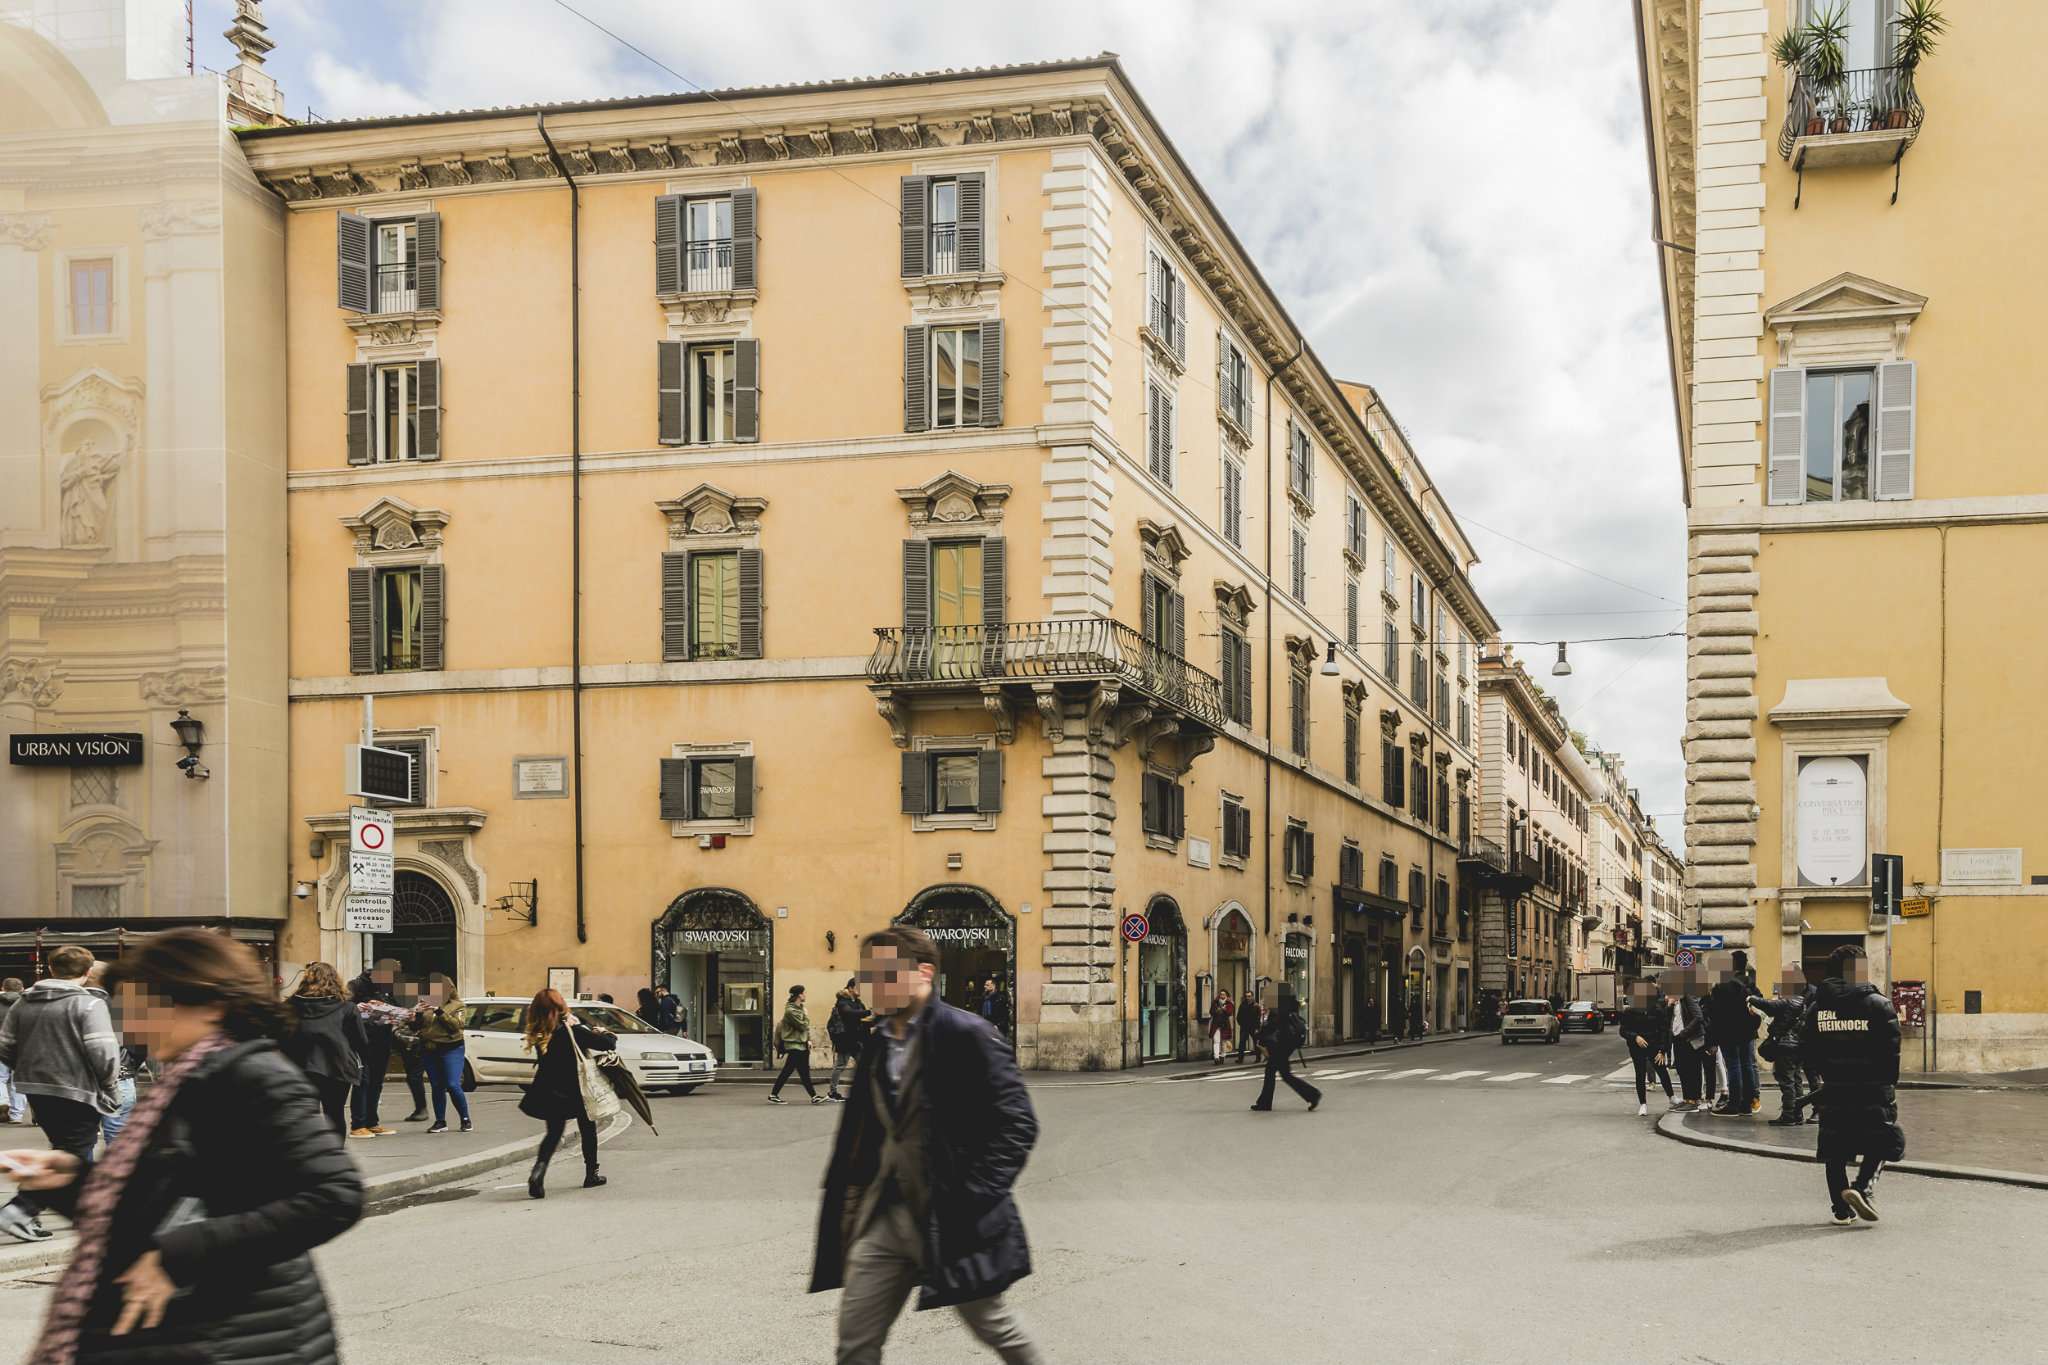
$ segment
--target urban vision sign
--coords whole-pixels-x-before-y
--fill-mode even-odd
[[[10,762],[17,765],[40,766],[99,766],[138,765],[144,762],[144,736],[139,733],[69,733],[65,734],[15,734],[10,736]]]

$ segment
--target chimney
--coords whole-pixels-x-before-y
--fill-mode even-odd
[[[236,0],[236,17],[224,35],[236,49],[240,61],[227,73],[229,123],[237,126],[249,124],[272,125],[288,122],[284,115],[282,96],[275,79],[263,70],[264,57],[275,46],[268,37],[261,15],[261,0]]]

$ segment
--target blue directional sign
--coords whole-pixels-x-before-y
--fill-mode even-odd
[[[1725,945],[1725,936],[1718,934],[1692,934],[1677,936],[1676,943],[1679,948],[1695,950],[1721,950]]]

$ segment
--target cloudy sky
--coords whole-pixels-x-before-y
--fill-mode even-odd
[[[580,11],[681,74],[681,81],[552,0],[271,0],[264,14],[278,48],[269,61],[294,114],[330,118],[798,81],[1115,53],[1333,373],[1378,385],[1480,550],[1479,587],[1511,641],[1574,640],[1572,678],[1539,676],[1593,743],[1622,752],[1645,804],[1675,847],[1682,833],[1683,639],[1592,641],[1682,628],[1684,549],[1673,413],[1664,352],[1629,6],[1581,0],[1275,0],[1252,7],[1209,0],[1039,0],[1001,12],[875,0],[863,5],[774,3],[718,9],[716,23],[690,20],[702,7],[663,0],[569,0]],[[199,0],[199,33],[217,35],[231,19],[232,0]],[[234,60],[224,40],[206,37],[199,61],[223,69]],[[1523,646],[1523,658],[1547,662],[1552,648]]]

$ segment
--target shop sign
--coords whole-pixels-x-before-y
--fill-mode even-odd
[[[1306,946],[1290,940],[1283,947],[1283,955],[1290,960],[1306,960],[1310,955],[1310,949]]]
[[[1864,883],[1867,827],[1867,778],[1863,760],[1851,756],[1832,755],[1802,759],[1797,780],[1797,868],[1802,886],[1850,886]]]
[[[144,736],[139,733],[53,733],[49,734],[14,734],[10,736],[10,764],[28,766],[115,766],[138,765],[144,762]]]
[[[682,944],[724,951],[740,951],[766,952],[766,931],[729,928],[708,928],[704,929],[682,929],[676,937]]]
[[[929,927],[923,931],[935,942],[975,945],[994,945],[997,941],[997,930],[990,926]]]
[[[1902,918],[1927,917],[1931,911],[1931,899],[1927,897],[1905,897],[1899,903],[1899,913]]]

